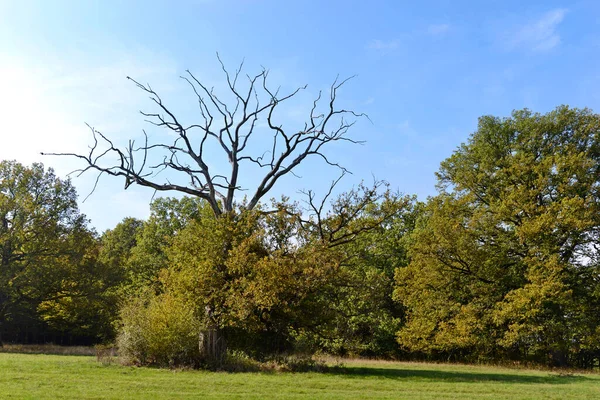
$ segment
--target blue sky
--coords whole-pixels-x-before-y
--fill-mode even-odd
[[[526,107],[544,113],[561,104],[600,110],[600,1],[448,1],[426,2],[377,1],[226,1],[206,0],[161,2],[155,1],[0,1],[0,118],[0,159],[16,159],[24,163],[42,161],[63,176],[78,165],[73,160],[41,157],[39,151],[84,151],[91,140],[85,121],[120,143],[140,136],[142,128],[147,128],[137,110],[153,110],[146,96],[125,79],[127,75],[151,84],[176,111],[193,122],[193,95],[179,77],[188,68],[203,81],[218,87],[223,82],[215,52],[233,69],[244,59],[247,72],[257,72],[262,65],[269,69],[272,83],[286,89],[305,84],[310,85],[281,119],[290,130],[301,123],[312,98],[336,78],[357,75],[339,94],[340,106],[367,113],[372,121],[360,120],[350,133],[353,138],[367,141],[363,146],[337,145],[329,149],[328,155],[354,172],[341,183],[346,188],[372,176],[389,181],[393,188],[425,198],[435,192],[435,172],[442,161],[475,130],[479,115],[508,116],[512,110]],[[147,217],[152,190],[132,187],[123,191],[123,182],[104,177],[98,189],[81,207],[99,231],[112,227],[125,216]],[[313,188],[321,194],[336,173],[315,159],[301,170],[301,179],[291,177],[277,185],[272,195],[286,194],[295,197],[299,189]],[[73,180],[83,198],[91,189],[95,176],[87,175]],[[157,140],[162,133],[148,130]]]

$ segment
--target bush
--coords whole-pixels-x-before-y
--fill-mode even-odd
[[[228,372],[253,372],[264,371],[264,367],[262,364],[251,357],[247,353],[240,351],[228,351],[226,357],[224,364],[222,369]]]
[[[187,366],[194,367],[199,365],[201,361],[199,346],[199,336],[202,326],[191,307],[183,301],[167,293],[157,296],[151,296],[147,295],[132,299],[124,305],[121,311],[121,326],[117,339],[117,344],[122,362],[126,364],[140,365],[175,366]]]

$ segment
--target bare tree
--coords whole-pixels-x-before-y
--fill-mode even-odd
[[[320,158],[327,164],[338,169],[343,173],[348,172],[345,168],[327,157],[324,149],[334,142],[346,141],[352,143],[361,143],[347,136],[348,130],[362,114],[348,110],[335,108],[338,90],[349,80],[335,80],[324,97],[321,91],[312,104],[307,120],[302,129],[291,132],[275,121],[274,114],[280,105],[297,95],[305,86],[296,89],[286,94],[280,94],[280,89],[271,89],[268,84],[269,71],[263,68],[257,75],[242,75],[243,62],[232,76],[217,55],[220,64],[224,73],[229,94],[236,100],[229,105],[211,88],[199,80],[189,70],[182,78],[197,96],[199,123],[185,125],[163,101],[157,92],[150,87],[128,77],[137,87],[148,94],[156,107],[156,111],[140,113],[153,125],[164,128],[174,133],[173,143],[149,143],[148,136],[144,130],[144,143],[139,147],[131,140],[126,148],[117,147],[108,137],[90,126],[94,142],[87,154],[65,153],[45,153],[50,155],[71,156],[83,160],[87,165],[74,172],[80,175],[93,169],[98,173],[95,188],[100,177],[104,174],[125,178],[125,189],[133,183],[160,191],[176,191],[201,198],[208,202],[216,216],[233,211],[236,193],[241,190],[248,190],[250,194],[245,209],[253,209],[281,178],[289,174],[294,174],[294,170],[307,159],[313,157]],[[207,147],[211,142],[221,148],[230,166],[229,174],[215,173],[207,161]],[[239,182],[240,172],[249,164],[258,166],[263,173],[257,186],[252,189],[245,187]],[[264,154],[250,154],[251,142],[257,131],[266,129],[271,133],[272,140]],[[165,170],[175,171],[185,177],[188,184],[174,184],[159,174]],[[245,88],[240,88],[239,82],[246,81]],[[149,161],[159,159],[155,164]]]

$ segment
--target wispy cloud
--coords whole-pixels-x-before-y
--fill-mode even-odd
[[[449,24],[431,24],[433,25],[429,25],[427,29],[427,33],[432,36],[440,36],[444,35],[449,32],[450,28],[451,28]]]
[[[564,19],[568,11],[567,9],[559,8],[547,12],[537,19],[527,24],[508,36],[506,45],[510,50],[518,48],[541,52],[548,51],[556,47],[561,43],[561,39],[560,35],[557,31],[558,26]]]
[[[451,25],[447,23],[443,23],[439,24],[431,24],[415,30],[401,33],[394,39],[387,40],[379,39],[374,39],[368,42],[365,47],[370,50],[375,50],[384,53],[393,51],[399,48],[404,43],[410,42],[427,36],[432,37],[442,37],[449,33],[452,29]]]
[[[382,40],[376,39],[378,40],[373,40],[368,43],[367,48],[375,50],[384,51],[392,50],[398,48],[399,44],[400,43],[396,40],[392,40],[388,41]]]
[[[374,103],[375,103],[375,98],[371,96],[367,98],[363,103],[365,105],[370,105]]]

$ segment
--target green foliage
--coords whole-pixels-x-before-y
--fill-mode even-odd
[[[400,355],[395,336],[400,327],[404,313],[402,306],[391,299],[394,285],[394,271],[409,264],[405,243],[406,237],[413,229],[422,206],[414,197],[407,196],[391,195],[382,203],[374,203],[369,205],[355,223],[373,227],[342,247],[344,258],[341,269],[341,276],[329,305],[336,317],[329,325],[329,330],[313,338],[317,340],[319,348],[329,353],[344,355],[354,355],[384,357],[396,357]],[[382,214],[387,216],[381,219]]]
[[[158,274],[169,266],[166,251],[180,231],[192,221],[206,214],[206,205],[201,201],[189,198],[159,198],[151,203],[151,216],[146,222],[127,217],[113,229],[103,233],[100,260],[118,276],[118,283],[112,292],[112,297],[117,305],[121,305],[118,342],[129,363],[142,364],[172,365],[178,363],[193,365],[198,363],[198,340],[199,328],[195,324],[196,318],[186,314],[186,308],[175,310],[182,305],[168,294],[160,294],[162,290]],[[161,312],[168,313],[168,318],[161,320]],[[114,313],[113,323],[118,313]]]
[[[167,293],[159,295],[148,294],[130,299],[121,309],[121,321],[122,325],[117,339],[117,343],[122,361],[126,364],[145,365],[172,366],[178,365],[197,366],[200,361],[200,354],[198,344],[198,337],[201,327],[193,309],[190,305]]]
[[[74,337],[90,338],[94,341],[103,341],[112,340],[114,333],[113,323],[117,315],[117,300],[113,294],[113,290],[119,283],[119,276],[110,268],[98,261],[99,245],[98,240],[90,235],[79,235],[73,238],[72,249],[81,253],[81,260],[76,263],[67,264],[68,269],[63,277],[61,291],[41,301],[37,308],[39,315],[48,326],[57,331],[67,333]]]
[[[600,117],[588,111],[560,107],[547,115],[534,114],[527,110],[513,112],[512,118],[481,117],[477,132],[448,159],[443,162],[438,176],[441,194],[429,202],[426,213],[411,238],[409,267],[397,270],[395,298],[408,308],[408,321],[398,334],[399,343],[409,350],[459,355],[524,357],[557,364],[587,365],[590,355],[600,352],[600,314],[598,244],[600,228]]]
[[[234,348],[254,340],[254,345],[259,342],[250,336],[269,337],[270,343],[262,343],[272,350],[285,349],[288,345],[293,331],[311,325],[318,324],[328,307],[321,294],[329,288],[339,269],[339,262],[320,246],[305,247],[288,240],[281,240],[273,249],[268,232],[276,224],[293,224],[297,222],[293,216],[289,216],[283,211],[265,217],[261,213],[249,212],[215,218],[206,218],[194,221],[178,234],[169,250],[171,266],[162,277],[166,291],[173,293],[196,307],[198,314],[204,316],[204,323],[229,330],[229,344]]]
[[[247,210],[242,204],[237,212],[214,217],[206,206],[184,224],[168,231],[163,249],[166,267],[159,272],[159,296],[168,296],[191,308],[195,319],[204,330],[214,331],[220,341],[226,340],[230,349],[244,351],[262,359],[272,354],[295,350],[312,351],[319,348],[334,349],[337,343],[327,337],[342,335],[340,342],[353,349],[382,353],[389,350],[397,324],[396,307],[390,299],[392,287],[393,265],[377,265],[374,254],[393,244],[381,239],[385,231],[394,230],[399,235],[409,228],[406,223],[412,210],[413,199],[378,194],[376,190],[362,187],[344,194],[334,201],[330,215],[319,214],[305,220],[296,205],[275,202],[273,211]],[[133,310],[146,309],[147,313],[151,304],[133,298]],[[355,242],[373,230],[380,231],[359,245]],[[362,264],[354,260],[369,253],[374,259]],[[188,331],[189,337],[202,338],[208,332]],[[380,339],[372,346],[367,340],[374,332]],[[138,321],[126,325],[142,330],[143,323]],[[139,362],[146,363],[146,358],[136,357]],[[135,343],[145,343],[145,340],[130,340]],[[348,312],[356,313],[348,320]],[[139,241],[132,254],[140,248]],[[376,250],[376,241],[382,247]],[[372,247],[368,252],[362,247]],[[169,224],[154,224],[159,227]]]
[[[131,279],[132,272],[129,264],[129,260],[133,249],[137,246],[138,238],[143,227],[143,221],[133,218],[127,217],[112,230],[108,230],[102,235],[101,239],[102,245],[100,253],[100,261],[122,275],[121,280],[126,279]]]
[[[600,357],[600,117],[588,111],[561,107],[545,115],[516,110],[510,118],[481,117],[477,132],[440,166],[438,186],[440,193],[423,204],[414,197],[391,193],[381,181],[370,187],[361,185],[330,200],[335,183],[320,204],[309,190],[303,206],[286,200],[253,208],[243,202],[215,217],[214,209],[203,200],[166,198],[153,201],[148,221],[127,218],[98,238],[78,211],[74,187],[36,163],[30,169],[15,162],[0,162],[0,334],[12,340],[39,341],[38,336],[64,334],[89,342],[112,341],[117,327],[120,351],[127,363],[140,365],[225,367],[232,358],[240,358],[242,367],[253,368],[261,362],[320,351],[340,355],[445,359],[480,361],[508,359],[593,368]]]
[[[175,236],[192,221],[205,217],[212,217],[212,212],[207,204],[203,200],[187,197],[179,199],[173,198],[159,198],[152,202],[150,206],[151,213],[149,219],[144,223],[143,228],[136,237],[137,242],[131,253],[128,263],[133,276],[134,286],[143,287],[156,282],[159,272],[168,266],[166,251]]]
[[[14,340],[20,337],[29,340],[26,335],[20,336],[25,328],[35,335],[45,334],[44,321],[58,333],[76,329],[78,334],[93,338],[103,337],[108,333],[103,321],[95,317],[93,309],[102,310],[101,292],[106,288],[104,270],[96,266],[97,242],[94,233],[87,229],[85,217],[78,211],[75,190],[69,181],[57,178],[52,170],[45,171],[43,165],[37,164],[27,167],[13,161],[1,161],[0,166],[0,323],[5,339]],[[85,309],[79,309],[82,304],[91,306]]]
[[[120,276],[119,281],[118,298],[125,298],[133,293],[142,292],[149,286],[153,286],[155,290],[159,290],[158,276],[160,271],[168,266],[166,251],[175,236],[182,229],[191,221],[199,218],[209,211],[206,204],[199,200],[185,197],[181,199],[171,198],[160,198],[152,202],[150,206],[151,213],[148,221],[142,221],[132,218],[126,218],[113,229],[104,233],[102,237],[102,247],[100,255],[100,260],[112,269],[116,275]]]

